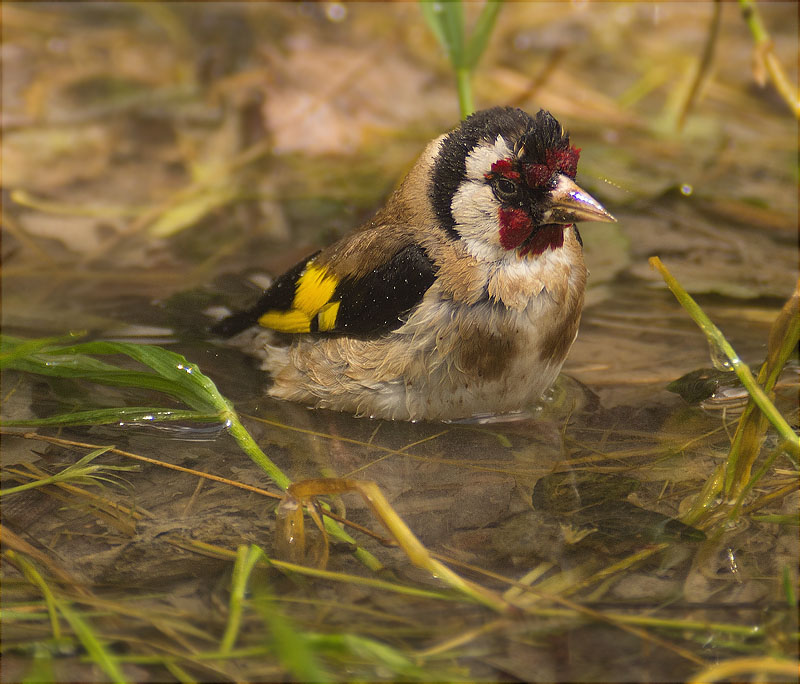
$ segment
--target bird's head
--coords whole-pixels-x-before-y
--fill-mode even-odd
[[[494,260],[513,254],[522,257],[540,254],[563,245],[565,227],[579,221],[611,221],[615,220],[598,202],[574,183],[580,150],[570,145],[569,136],[549,112],[541,110],[533,117],[517,108],[498,107],[472,114],[457,128],[441,138],[433,164],[429,196],[438,221],[448,233],[465,241],[468,249],[476,258]]]

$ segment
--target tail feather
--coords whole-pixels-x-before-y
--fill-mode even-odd
[[[246,310],[237,312],[215,323],[210,329],[211,333],[226,338],[231,337],[257,324],[258,320],[258,313],[254,310]]]

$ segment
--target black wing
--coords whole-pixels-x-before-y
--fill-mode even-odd
[[[323,264],[314,264],[314,254],[298,264],[275,281],[252,309],[234,314],[218,323],[212,328],[212,332],[224,336],[230,336],[257,324],[286,333],[309,333],[377,337],[401,325],[404,317],[422,298],[435,279],[437,269],[421,246],[413,244],[403,248],[387,261],[360,278],[339,277]]]
[[[435,279],[437,269],[423,248],[415,244],[411,244],[398,251],[391,259],[358,280],[344,279],[337,288],[333,296],[341,301],[334,328],[329,332],[350,334],[357,336],[376,337],[400,326],[406,313],[419,303]]]

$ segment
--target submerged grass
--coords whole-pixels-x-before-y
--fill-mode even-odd
[[[108,446],[94,450],[60,472],[52,476],[13,487],[0,490],[0,496],[14,494],[38,487],[64,482],[74,482],[84,484],[98,484],[103,481],[114,482],[110,478],[102,477],[103,473],[111,471],[132,471],[135,467],[103,465],[90,465],[91,461],[110,450]]]
[[[681,304],[705,334],[712,348],[712,356],[718,351],[722,353],[750,395],[750,403],[759,409],[776,430],[783,441],[781,446],[796,467],[800,453],[800,438],[780,413],[767,394],[772,388],[787,359],[796,347],[800,338],[800,321],[797,314],[797,307],[800,300],[800,285],[779,316],[771,340],[769,356],[758,376],[764,387],[754,378],[748,365],[744,363],[719,329],[702,310],[696,302],[669,272],[658,257],[651,257],[650,262],[662,275],[667,285]],[[754,456],[763,439],[763,429],[754,429],[748,440],[747,448],[754,455],[745,468],[738,465],[742,448],[743,418],[728,460],[725,492],[737,494],[747,485]],[[753,408],[747,416],[749,422]]]
[[[28,559],[8,548],[3,555],[21,570],[31,583],[41,590],[47,604],[55,639],[61,640],[61,631],[58,625],[58,618],[56,614],[60,614],[69,624],[73,632],[91,658],[114,683],[124,684],[129,681],[115,656],[106,646],[89,621],[66,600],[57,596],[50,588],[45,580]]]
[[[426,551],[373,485],[342,480],[305,481],[295,485],[282,477],[299,513],[305,505],[315,521],[337,537],[351,539],[321,508],[324,524],[310,499],[317,494],[359,489],[395,538],[383,542],[399,542],[414,563],[439,577],[461,594],[431,591],[374,578],[364,578],[270,558],[258,546],[241,546],[237,552],[212,544],[172,535],[168,542],[178,548],[234,562],[226,623],[217,650],[191,654],[171,649],[171,655],[130,657],[129,662],[158,663],[183,682],[192,680],[185,667],[213,662],[217,672],[227,672],[227,664],[269,653],[277,658],[279,669],[300,680],[328,681],[332,660],[353,658],[409,679],[425,679],[426,670],[401,651],[356,633],[321,634],[296,626],[276,608],[276,599],[265,590],[253,595],[252,574],[257,567],[286,574],[405,595],[412,600],[463,603],[468,596],[504,614],[559,617],[576,622],[599,621],[615,626],[701,667],[706,663],[689,649],[644,630],[704,632],[711,628],[708,622],[597,611],[569,598],[591,589],[591,596],[602,597],[610,580],[667,551],[669,544],[655,544],[605,566],[557,572],[545,565],[521,582],[470,566],[470,573],[510,587],[503,597],[473,581],[466,582],[441,562],[460,564]],[[241,429],[236,442],[249,454],[262,453],[227,400],[200,370],[180,355],[160,348],[111,342],[63,343],[63,337],[39,340],[1,339],[0,362],[5,370],[161,392],[189,408],[132,407],[75,410],[46,418],[4,421],[6,425],[31,426],[151,422],[158,420],[212,420]],[[114,681],[126,681],[119,665],[127,660],[111,653],[93,627],[94,618],[83,614],[73,603],[82,597],[65,595],[62,590],[50,589],[43,577],[27,569],[23,546],[7,555],[43,593],[53,639],[63,639],[62,618],[92,659]],[[758,378],[774,380],[797,336],[795,304],[789,303],[773,329],[769,358]],[[130,452],[81,443],[79,447],[93,449],[74,465],[49,478],[3,490],[7,495],[48,484],[73,487],[65,483],[97,476],[105,466],[89,465],[92,460],[109,451],[128,457]],[[689,523],[713,511],[726,469],[719,467],[708,481],[685,519]],[[470,625],[458,636],[441,643],[445,652],[457,652],[489,631]],[[398,449],[349,440],[392,456],[414,457],[408,450],[444,436],[452,427]],[[270,635],[265,650],[251,650],[254,611],[261,615]],[[736,513],[741,514],[743,496],[769,469],[781,451],[776,449],[740,491]],[[713,629],[735,640],[753,633],[747,628],[722,623]],[[692,310],[712,336],[718,332],[695,306]],[[347,441],[338,435],[299,429],[316,437]],[[133,369],[117,361],[121,357],[136,361],[148,370]],[[764,521],[787,524],[786,516],[772,515]],[[66,440],[41,436],[45,440],[75,445]],[[449,671],[445,678],[459,679],[458,671]],[[671,287],[682,297],[681,288],[672,280]],[[296,521],[291,534],[301,537]],[[440,650],[432,650],[428,657],[440,657]],[[611,456],[598,450],[595,459]],[[514,444],[503,434],[503,444]],[[726,345],[712,337],[723,351]],[[266,456],[252,460],[261,464]],[[272,420],[275,427],[288,427]]]
[[[761,471],[751,478],[752,468],[761,450],[767,426],[768,415],[757,409],[758,405],[754,396],[748,403],[737,428],[728,460],[729,464],[725,485],[725,492],[733,496],[742,495],[760,479]],[[756,379],[758,385],[763,387],[765,393],[771,397],[778,378],[786,363],[797,348],[800,337],[800,281],[793,295],[789,298],[773,324],[768,341],[768,353]]]
[[[768,76],[776,90],[789,107],[795,117],[800,117],[800,101],[796,87],[791,82],[773,50],[773,41],[762,19],[755,0],[738,0],[743,17],[755,42],[754,58],[756,66],[756,75],[763,82]]]
[[[231,404],[219,392],[213,382],[183,356],[157,346],[121,342],[99,341],[68,345],[53,344],[48,340],[24,340],[4,335],[0,339],[0,370],[16,370],[50,377],[75,379],[118,387],[126,387],[160,392],[188,406],[188,410],[159,407],[126,407],[66,412],[52,417],[26,420],[5,420],[5,425],[32,426],[100,425],[104,424],[188,420],[204,421],[215,420],[226,426],[248,456],[268,474],[272,481],[285,490],[291,482],[254,442],[242,425]],[[131,370],[93,357],[125,356],[148,368],[148,371]]]
[[[198,367],[180,355],[157,346],[118,342],[100,341],[69,345],[55,345],[49,340],[23,340],[7,336],[0,336],[0,370],[16,370],[51,377],[77,379],[106,385],[161,392],[187,405],[189,410],[158,407],[127,407],[73,411],[46,418],[23,420],[5,420],[3,424],[22,427],[41,426],[90,425],[185,420],[208,421],[216,420],[227,428],[242,450],[284,491],[292,482],[260,448],[241,422],[231,403],[221,395],[216,386]],[[149,371],[131,370],[93,358],[108,355],[115,356],[123,355],[147,367]],[[330,518],[326,518],[325,526],[328,533],[345,542],[355,544],[354,540]],[[357,545],[354,554],[369,568],[376,570],[382,566],[372,554]]]
[[[296,627],[289,618],[283,614],[266,585],[262,584],[253,591],[253,604],[265,624],[276,655],[279,661],[296,681],[320,682],[331,681],[332,677],[322,667],[318,660],[319,647],[312,643],[310,634]],[[264,554],[260,548],[252,545],[248,549],[240,547],[234,572],[231,600],[235,597],[241,602],[248,587],[251,573],[256,563]],[[224,638],[221,650],[226,646]],[[226,637],[230,633],[226,629]]]
[[[606,622],[702,668],[706,662],[687,647],[647,631],[656,630],[671,634],[690,634],[700,642],[710,630],[724,635],[732,642],[753,638],[754,630],[740,625],[632,614],[593,609],[570,597],[594,587],[594,595],[602,596],[609,580],[666,551],[668,544],[652,545],[617,562],[574,575],[544,567],[523,582],[470,567],[469,572],[494,585],[499,582],[510,588],[502,605],[512,608],[511,617],[501,618],[494,628],[465,624],[456,636],[440,641],[440,647],[419,655],[363,635],[358,628],[325,635],[284,615],[275,596],[253,579],[255,569],[293,577],[394,594],[419,603],[423,614],[431,608],[425,606],[429,602],[468,606],[467,592],[432,591],[385,580],[314,568],[269,557],[261,548],[252,545],[233,550],[173,533],[164,539],[174,547],[234,562],[226,621],[221,627],[219,645],[188,649],[185,641],[192,632],[171,628],[169,634],[184,634],[164,652],[148,655],[131,642],[132,654],[123,657],[109,652],[103,630],[91,637],[96,614],[83,614],[74,603],[92,604],[95,599],[71,595],[61,588],[43,592],[53,635],[58,639],[58,616],[66,621],[75,637],[113,681],[125,681],[120,664],[160,665],[181,681],[192,681],[191,671],[206,669],[247,680],[241,669],[244,662],[251,668],[266,657],[277,662],[277,670],[298,680],[333,681],[340,666],[390,673],[388,678],[425,681],[443,660],[453,659],[477,640],[497,630],[504,631],[514,623],[514,616],[565,621],[574,626],[589,622]],[[52,355],[59,373],[68,368],[86,369],[89,365],[81,357],[72,366],[67,361],[68,353],[59,345],[52,349],[48,344],[30,344],[27,348],[34,360],[21,353],[9,355],[16,366],[41,370]],[[440,561],[453,565],[452,560],[438,555],[426,565],[445,579],[450,571]],[[254,619],[259,614],[268,631],[260,646],[254,645]],[[95,381],[106,371],[119,381],[119,366],[91,367]],[[105,601],[101,613],[105,615],[131,615],[121,607]],[[462,680],[464,673],[456,667],[439,672],[444,680]],[[207,410],[196,396],[185,394],[199,410]],[[97,445],[81,444],[81,448],[94,449],[88,456],[99,456]],[[79,358],[86,347],[71,344],[70,348]],[[389,449],[392,455],[411,456],[406,449]],[[304,488],[290,487],[302,502]],[[146,389],[154,388],[149,379]]]
[[[2,337],[0,343],[2,369],[56,378],[65,378],[118,387],[160,392],[188,406],[180,411],[169,407],[129,407],[73,410],[44,418],[3,420],[6,426],[41,427],[119,423],[130,425],[139,422],[186,420],[217,421],[227,426],[242,449],[265,470],[279,487],[292,490],[291,482],[264,454],[241,423],[230,403],[219,393],[213,382],[182,356],[158,347],[115,342],[91,342],[63,345],[52,339],[30,340]],[[55,611],[64,618],[93,661],[103,669],[112,681],[127,681],[117,662],[94,633],[90,621],[69,605],[70,601],[47,589],[44,581],[22,555],[25,549],[9,550],[10,556],[44,593],[55,639],[61,634]],[[314,663],[307,637],[295,632],[286,621],[273,615],[268,621],[281,664],[300,679],[325,680],[324,673]],[[438,575],[454,588],[479,601],[492,594],[462,579],[442,564],[431,558],[373,485],[370,498],[381,511],[391,530],[400,529],[400,545],[413,544],[413,561]],[[245,594],[251,571],[259,561],[267,560],[261,549],[241,547],[235,562],[227,625],[218,651],[222,658],[230,657],[241,629]],[[103,447],[92,451],[61,473],[4,490],[4,494],[15,495],[30,489],[47,485],[71,486],[68,482],[94,482],[103,470],[128,470],[122,466],[103,466],[89,465],[92,460],[113,449]],[[326,636],[315,641],[319,648],[367,653],[382,661],[393,662],[407,675],[415,669],[408,660],[377,643],[356,635],[348,639],[341,635],[337,640]],[[333,537],[355,544],[336,522],[326,515],[323,523],[314,512],[315,520]],[[382,567],[379,561],[362,547],[356,547],[355,555],[374,571]],[[97,358],[126,357],[149,369],[141,370]],[[161,663],[180,679],[184,679],[180,665],[165,658]],[[278,562],[267,561],[269,567],[289,567]],[[496,598],[491,604],[497,609],[503,602]],[[310,511],[316,511],[314,504],[309,504]]]

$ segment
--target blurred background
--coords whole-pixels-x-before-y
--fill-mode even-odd
[[[45,330],[105,327],[108,318],[125,325],[146,314],[134,304],[209,285],[218,275],[255,268],[273,274],[370,217],[428,140],[458,123],[458,106],[450,64],[414,3],[6,3],[3,12],[3,242],[5,323]],[[621,218],[619,225],[586,227],[593,304],[614,295],[605,285],[625,279],[638,286],[660,286],[645,257],[660,253],[691,292],[721,294],[748,307],[756,298],[788,296],[796,273],[797,164],[796,119],[768,80],[763,57],[734,3],[574,3],[510,3],[503,8],[473,79],[476,108],[509,103],[531,111],[547,108],[568,128],[581,152],[580,180]],[[777,60],[797,79],[797,16],[793,2],[758,5]],[[467,3],[467,28],[482,5]]]

